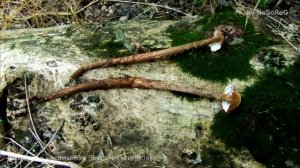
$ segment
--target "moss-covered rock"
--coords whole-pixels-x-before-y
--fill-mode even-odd
[[[287,167],[287,162],[291,161],[299,166],[300,155],[299,151],[300,139],[299,133],[300,125],[300,77],[299,73],[300,69],[300,58],[291,66],[287,68],[285,72],[279,74],[272,70],[267,70],[261,75],[259,80],[254,85],[250,86],[243,91],[243,100],[241,106],[237,109],[233,115],[227,116],[220,112],[215,116],[212,128],[214,135],[224,141],[227,145],[240,148],[244,147],[248,148],[253,156],[259,161],[266,164],[269,167]]]
[[[230,45],[224,45],[220,52],[213,53],[207,48],[196,49],[192,51],[175,56],[173,59],[181,68],[185,72],[187,72],[195,76],[206,79],[219,82],[225,82],[229,79],[239,78],[240,79],[246,79],[250,76],[256,73],[249,63],[250,59],[258,52],[261,47],[265,47],[271,44],[271,41],[262,33],[254,29],[253,24],[249,21],[243,35],[243,40],[238,43]],[[244,29],[246,18],[232,11],[226,10],[211,16],[207,16],[196,22],[191,26],[189,24],[181,23],[171,27],[168,30],[171,39],[173,40],[171,45],[175,46],[207,38],[211,36],[213,28],[219,25],[232,25]]]
[[[281,53],[275,50],[271,49],[261,49],[257,55],[256,54],[256,59],[261,63],[267,68],[273,68],[279,70],[283,70],[281,69],[285,68],[286,59],[284,57]]]
[[[146,164],[153,167],[158,166],[178,167],[199,166],[199,164],[185,163],[181,157],[186,150],[193,154],[203,154],[203,163],[213,166],[215,158],[219,159],[218,165],[235,165],[238,157],[244,163],[255,163],[255,167],[262,167],[248,154],[240,153],[234,154],[230,148],[225,148],[222,143],[211,136],[209,127],[214,115],[216,102],[201,98],[194,98],[192,102],[184,98],[179,98],[170,92],[164,91],[137,89],[113,89],[111,90],[100,90],[76,95],[42,104],[32,108],[33,119],[39,135],[46,144],[54,132],[61,128],[56,138],[50,145],[51,152],[58,157],[66,158],[75,157],[70,160],[81,162],[84,167],[93,164],[94,167],[113,167],[112,163],[124,167],[140,167]],[[13,83],[17,79],[24,81],[24,73],[31,72],[35,75],[27,77],[29,96],[44,95],[58,90],[65,87],[65,83],[69,82],[69,76],[83,63],[115,56],[112,51],[123,56],[123,51],[127,50],[125,46],[118,43],[114,38],[116,30],[123,30],[128,41],[140,41],[144,45],[154,50],[171,47],[171,38],[166,33],[167,28],[173,29],[179,26],[192,25],[193,30],[203,32],[203,36],[210,36],[210,28],[205,28],[205,22],[191,20],[185,21],[148,21],[114,22],[105,24],[105,28],[100,28],[92,32],[91,37],[89,36],[90,29],[79,30],[74,28],[60,27],[41,29],[19,30],[15,32],[1,32],[1,60],[0,87],[1,92],[10,84],[15,89],[8,92],[13,101],[17,100],[13,93],[21,95],[20,99],[25,100],[23,84]],[[120,66],[90,71],[83,76],[87,80],[135,76],[157,80],[161,80],[171,83],[208,89],[215,94],[222,92],[225,84],[210,81],[190,75],[182,71],[178,64],[168,60],[142,63],[125,66]],[[12,126],[11,130],[18,134],[16,137],[24,137],[23,133],[28,134],[28,128],[32,126],[28,116],[17,116],[11,120]],[[237,86],[241,91],[250,81],[236,81]],[[199,128],[198,122],[204,123],[201,135],[197,135],[195,130]],[[194,36],[190,35],[186,40],[184,35],[182,43],[189,42]],[[140,160],[122,160],[122,158],[138,158]],[[142,158],[150,158],[145,163]],[[26,107],[22,106],[22,110],[26,111]],[[94,161],[93,156],[99,158]]]

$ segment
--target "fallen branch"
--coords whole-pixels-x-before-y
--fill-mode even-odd
[[[147,61],[152,60],[156,60],[169,58],[170,56],[185,52],[186,51],[195,48],[206,46],[210,44],[222,41],[224,41],[224,37],[222,32],[220,31],[219,30],[215,36],[211,38],[182,45],[166,49],[146,53],[131,55],[126,57],[116,58],[109,59],[105,60],[88,63],[82,66],[73,74],[72,73],[71,79],[75,79],[81,76],[86,72],[93,69],[100,68],[110,67],[111,66],[123,64],[129,64]]]
[[[201,97],[205,97],[211,99],[222,100],[222,95],[216,95],[210,92],[204,90],[200,88],[191,88],[177,85],[171,84],[158,80],[152,80],[135,77],[129,77],[127,78],[114,78],[99,80],[88,81],[88,82],[78,84],[74,86],[67,87],[61,90],[44,96],[38,97],[32,97],[31,99],[35,105],[36,104],[47,102],[56,99],[69,96],[77,93],[90,91],[94,90],[105,89],[103,90],[118,88],[134,88],[151,89],[166,90],[180,92],[198,96]]]

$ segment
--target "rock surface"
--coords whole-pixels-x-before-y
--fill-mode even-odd
[[[78,162],[84,166],[90,165],[108,167],[115,165],[126,167],[158,166],[179,167],[263,167],[259,163],[255,162],[248,151],[240,152],[227,148],[218,140],[211,136],[210,125],[219,103],[201,98],[191,101],[166,91],[134,89],[115,89],[113,90],[101,90],[78,94],[64,100],[60,99],[43,104],[31,108],[35,127],[41,139],[46,143],[55,135],[56,137],[50,144],[49,149],[57,159]],[[0,92],[8,91],[7,100],[8,104],[7,111],[8,118],[11,123],[15,139],[25,145],[27,140],[35,141],[28,129],[32,128],[26,108],[25,81],[28,88],[29,96],[42,95],[61,89],[69,80],[69,76],[82,64],[97,59],[103,59],[112,56],[107,44],[116,45],[114,32],[121,29],[130,42],[138,42],[150,49],[157,49],[170,47],[170,41],[165,31],[167,27],[176,23],[176,21],[133,21],[129,22],[114,22],[101,25],[94,30],[78,28],[74,26],[65,26],[41,29],[6,31],[0,33],[0,80]],[[204,87],[216,93],[221,93],[226,84],[214,83],[194,77],[182,72],[178,66],[167,60],[152,62],[94,70],[85,74],[84,80],[102,79],[114,77],[135,76],[151,79],[162,80],[176,84],[182,84],[187,86]],[[236,85],[241,90],[253,82],[233,80],[229,82]],[[128,53],[125,47],[120,46],[117,50],[117,54]],[[28,148],[34,144],[27,143]],[[58,130],[58,134],[53,134]]]

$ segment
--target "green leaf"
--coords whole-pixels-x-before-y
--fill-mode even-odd
[[[122,30],[120,29],[119,29],[114,32],[116,36],[116,40],[122,42],[124,42],[126,40],[125,37],[125,36]]]
[[[132,48],[129,41],[127,40],[122,30],[120,29],[119,29],[115,31],[116,39],[116,40],[120,42],[132,53]]]
[[[132,53],[132,47],[131,46],[128,42],[127,40],[126,42],[122,44]]]

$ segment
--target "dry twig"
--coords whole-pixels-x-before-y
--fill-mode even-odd
[[[141,5],[145,5],[149,6],[162,8],[170,10],[183,14],[192,18],[196,18],[195,17],[191,15],[181,11],[174,8],[168,7],[169,6],[160,5],[153,3],[136,2],[122,0],[106,0],[109,2],[113,2],[126,3],[137,4]]]
[[[45,151],[51,143],[56,137],[57,133],[60,131],[64,124],[64,119],[61,124],[60,125],[60,126],[55,132],[52,136],[48,143],[42,148],[36,156],[36,157],[40,156],[44,151],[45,153]],[[24,168],[26,168],[34,161],[32,161],[28,163]]]
[[[1,137],[10,141],[14,144],[19,147],[27,153],[25,154],[28,154],[32,156],[33,157],[37,157],[31,152],[30,151],[32,150],[28,150],[21,145],[17,142],[11,138],[5,137],[1,135],[0,136]],[[16,164],[15,168],[19,167],[22,162],[22,161],[17,165]],[[53,165],[52,167],[49,163],[45,163],[47,166],[53,168]]]
[[[73,163],[67,162],[69,163],[65,162],[59,161],[54,160],[46,159],[35,157],[23,155],[11,152],[0,150],[0,155],[6,156],[18,159],[34,161],[35,162],[45,163],[57,165],[62,166],[66,166],[72,168],[79,168],[82,167],[78,165]]]
[[[26,98],[27,108],[29,115],[30,121],[32,125],[33,129],[33,131],[36,137],[40,144],[42,144],[41,148],[42,147],[44,146],[44,145],[37,133],[32,117],[31,112],[29,101],[28,91],[27,89],[27,85],[26,76],[24,76],[25,92]]]

